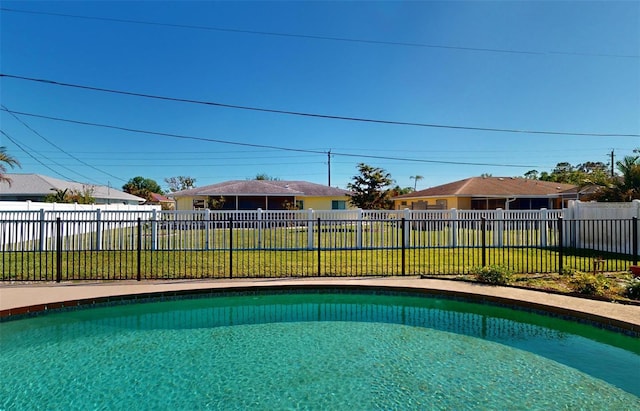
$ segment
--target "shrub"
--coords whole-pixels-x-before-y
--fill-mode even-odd
[[[610,287],[610,281],[601,273],[596,274],[580,272],[576,272],[570,282],[573,291],[581,294],[590,295],[603,296]]]
[[[572,277],[578,272],[576,269],[570,268],[563,268],[560,274],[564,276]]]
[[[479,267],[473,268],[470,273],[475,276],[478,281],[485,283],[499,285],[504,285],[509,283],[512,279],[512,272],[507,267],[496,265],[490,265],[492,266]]]
[[[637,278],[632,278],[627,284],[625,291],[625,295],[629,298],[631,299],[640,300],[640,277],[635,277]]]

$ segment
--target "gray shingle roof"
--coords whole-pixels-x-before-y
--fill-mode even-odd
[[[110,187],[99,185],[86,184],[67,181],[39,174],[4,174],[12,180],[11,185],[6,182],[0,182],[0,199],[5,195],[18,196],[22,195],[45,196],[54,192],[54,190],[65,190],[63,189],[82,191],[86,188],[93,190],[92,196],[97,199],[109,200],[114,201],[144,202],[144,199]]]
[[[308,196],[345,196],[351,193],[347,190],[341,189],[303,181],[257,180],[234,180],[215,184],[172,193],[170,196],[175,197],[208,196],[233,196],[237,195],[244,196],[264,195],[279,196],[295,196],[299,197]]]

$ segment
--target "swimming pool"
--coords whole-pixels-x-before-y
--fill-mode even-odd
[[[640,340],[587,325],[507,308],[409,294],[306,290],[297,293],[268,291],[113,306],[57,313],[0,324],[0,409],[306,409],[590,409],[640,409]]]

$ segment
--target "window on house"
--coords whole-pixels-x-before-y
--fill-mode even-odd
[[[296,206],[298,210],[303,210],[304,208],[304,201],[302,200],[296,200]]]
[[[346,201],[344,200],[332,200],[332,210],[342,210],[346,209]]]
[[[194,199],[193,202],[193,208],[196,209],[201,209],[205,208],[205,200],[198,199]]]

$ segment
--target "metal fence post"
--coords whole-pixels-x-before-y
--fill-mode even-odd
[[[96,211],[96,234],[94,248],[95,251],[99,251],[101,250],[102,240],[102,216],[101,209],[98,208]]]
[[[231,215],[229,218],[229,278],[233,278],[233,218]]]
[[[41,252],[45,251],[46,246],[46,232],[45,217],[45,213],[44,209],[40,209],[40,214],[39,212],[40,220],[40,230],[39,247],[39,251]]]
[[[142,221],[140,217],[138,217],[137,222],[137,277],[137,281],[141,281],[141,259],[142,237]]]
[[[363,238],[362,240],[363,228],[363,211],[360,207],[357,211],[357,216],[356,237],[356,246],[358,249],[362,249],[362,244]]]
[[[561,215],[559,218],[558,216],[558,270],[559,274],[562,274],[563,270],[563,249],[564,243],[563,245],[564,239],[563,240],[564,235],[563,218]]]
[[[406,244],[405,240],[406,224],[406,219],[403,217],[401,220],[401,229],[402,233],[401,244],[401,248],[402,252],[401,257],[401,273],[403,276],[406,275]]]
[[[482,253],[481,257],[482,261],[482,267],[486,267],[486,219],[485,217],[481,217],[481,239]]]
[[[153,251],[157,250],[158,236],[158,214],[156,209],[152,209],[152,216],[151,231],[152,229],[151,238],[151,250]]]
[[[62,233],[61,218],[57,216],[56,221],[56,282],[60,283],[62,279]]]
[[[639,251],[638,246],[638,218],[634,216],[632,219],[632,249],[633,261],[633,265],[638,265],[638,255]]]

